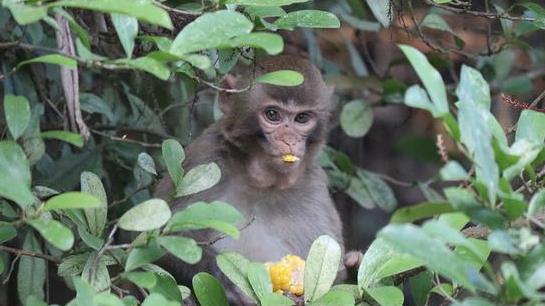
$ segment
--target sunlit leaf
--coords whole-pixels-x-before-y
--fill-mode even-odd
[[[119,39],[127,57],[130,58],[132,55],[134,47],[134,41],[138,33],[138,22],[136,18],[130,16],[119,14],[111,14],[111,20],[117,33]]]
[[[165,224],[171,218],[171,212],[169,206],[164,200],[158,199],[151,199],[137,205],[126,212],[122,215],[118,222],[120,228],[131,231],[147,231],[159,228]]]
[[[319,28],[340,28],[340,22],[338,18],[333,14],[329,12],[316,10],[299,10],[297,11],[291,12],[277,19],[274,23],[274,25],[281,29],[293,30],[296,27]]]
[[[304,81],[304,76],[300,73],[296,71],[290,70],[278,70],[261,75],[255,79],[255,82],[268,84],[280,86],[296,86],[301,85]]]
[[[42,218],[40,219],[35,219],[27,220],[27,222],[33,227],[50,243],[59,249],[65,251],[71,249],[74,243],[74,237],[72,231],[58,221],[51,219]]]
[[[197,193],[210,188],[217,184],[221,178],[221,171],[218,165],[214,162],[206,164],[199,165],[189,170],[183,177],[180,183],[176,189],[176,196],[178,197],[185,196]]]
[[[338,243],[331,237],[325,235],[317,238],[313,243],[310,250],[305,264],[304,279],[304,284],[305,300],[313,302],[325,294],[330,289],[337,274],[341,258],[341,249]]]
[[[19,138],[24,132],[28,125],[30,121],[31,116],[29,103],[26,97],[22,96],[6,95],[4,98],[4,111],[8,128],[12,136],[15,140]]]
[[[27,207],[29,205],[34,201],[34,197],[30,189],[31,175],[28,161],[23,150],[15,142],[7,141],[0,141],[0,174],[0,196],[15,202],[23,208]]]
[[[225,292],[222,287],[219,281],[211,275],[205,272],[200,272],[193,277],[192,283],[195,294],[201,306],[228,306],[227,298]]]
[[[361,100],[353,100],[344,105],[340,117],[340,122],[341,126],[346,134],[351,137],[361,137],[365,135],[369,130],[373,123],[373,112],[371,106],[367,103]]]
[[[47,54],[49,55],[45,55],[37,57],[27,60],[18,63],[17,67],[21,67],[21,66],[33,63],[45,63],[61,65],[66,66],[70,68],[76,68],[77,66],[77,61],[69,57],[63,55],[57,54]]]

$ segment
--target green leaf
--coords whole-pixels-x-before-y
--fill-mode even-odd
[[[27,220],[27,223],[33,227],[50,243],[54,246],[63,251],[71,249],[74,243],[74,237],[72,231],[68,228],[58,221],[51,219],[40,218],[42,219],[35,219]]]
[[[22,256],[18,264],[17,279],[17,290],[19,298],[22,304],[25,304],[28,297],[30,296],[34,296],[39,299],[43,299],[45,296],[44,291],[44,287],[46,279],[46,263],[44,259],[28,256]],[[25,238],[22,249],[29,252],[42,253],[40,246],[40,242],[37,240],[32,231],[28,231]]]
[[[143,57],[132,59],[119,59],[112,61],[112,63],[122,65],[128,66],[128,67],[144,71],[149,73],[153,75],[162,80],[167,80],[170,76],[170,71],[168,67],[162,62],[154,58],[147,56]]]
[[[185,262],[190,264],[194,264],[200,261],[202,254],[202,249],[197,245],[196,241],[190,238],[177,236],[163,236],[157,238],[159,244],[172,254]]]
[[[278,293],[267,293],[262,297],[260,306],[291,306],[295,305],[294,301],[293,301],[289,298],[288,297]]]
[[[447,96],[446,95],[446,87],[439,72],[430,64],[425,55],[415,48],[407,45],[398,45],[408,59],[414,69],[423,83],[434,105],[435,112],[433,112],[434,117],[439,117],[445,114],[449,113]]]
[[[23,96],[6,95],[4,98],[4,111],[8,128],[13,138],[16,140],[21,136],[22,136],[30,121],[30,108],[28,100]]]
[[[145,152],[140,152],[137,159],[137,164],[143,169],[149,173],[156,175],[157,175],[156,169],[155,168],[155,164],[153,159],[149,154]]]
[[[83,137],[79,134],[67,131],[57,130],[55,131],[50,131],[42,132],[41,135],[42,138],[56,139],[59,140],[69,143],[77,147],[82,148],[84,144],[84,142]]]
[[[242,215],[233,207],[225,203],[216,201],[211,203],[197,202],[174,214],[165,228],[164,232],[171,232],[193,230],[211,228],[222,232],[234,238],[239,238],[239,232],[236,225],[242,218]]]
[[[497,305],[484,299],[479,297],[469,297],[471,298],[467,298],[462,302],[457,302],[452,304],[452,306],[493,306]]]
[[[157,260],[162,257],[166,253],[160,247],[156,241],[152,240],[147,246],[134,248],[131,250],[126,261],[125,266],[125,271],[130,271],[149,263],[153,262]]]
[[[167,300],[163,295],[156,293],[152,293],[147,297],[141,305],[142,306],[179,306],[179,303],[177,302]]]
[[[112,13],[111,16],[111,20],[117,33],[117,35],[126,54],[129,59],[132,55],[134,47],[134,41],[138,33],[138,22],[136,18],[125,15]]]
[[[153,264],[147,264],[142,268],[146,271],[153,272],[157,280],[156,284],[153,288],[149,288],[151,293],[157,293],[162,295],[169,300],[174,301],[180,301],[182,298],[182,294],[178,286],[174,277],[165,270]]]
[[[81,192],[67,192],[55,196],[46,201],[44,205],[44,210],[70,209],[75,209],[96,208],[101,206],[101,202],[98,198],[93,195],[87,193]]]
[[[233,252],[226,252],[216,256],[216,261],[219,268],[227,277],[233,283],[249,297],[252,301],[257,303],[258,299],[254,292],[250,283],[247,277],[248,273],[248,265],[251,263],[248,259],[241,255]],[[261,301],[265,305],[265,297],[263,297]],[[275,299],[271,297],[270,299]]]
[[[0,244],[4,244],[3,243],[12,239],[17,236],[17,231],[15,227],[9,223],[8,222],[0,221]]]
[[[313,242],[305,264],[304,279],[304,284],[305,300],[309,301],[313,301],[319,298],[327,292],[331,287],[337,274],[341,257],[341,249],[338,243],[332,238],[326,235],[324,235],[319,237]]]
[[[247,6],[280,6],[289,5],[294,3],[298,3],[307,2],[310,0],[224,0],[224,4],[249,5]]]
[[[280,35],[272,33],[260,32],[252,32],[254,33],[244,34],[236,37],[229,40],[224,47],[227,46],[231,48],[242,47],[248,46],[249,47],[260,48],[264,50],[271,55],[275,55],[281,53],[284,47],[283,39]]]
[[[271,280],[269,274],[266,269],[264,265],[260,263],[249,263],[247,271],[248,279],[253,290],[253,291],[257,296],[260,301],[262,300],[264,296],[268,293],[273,293],[273,288]]]
[[[124,272],[123,277],[140,287],[148,289],[152,288],[156,285],[157,281],[157,279],[154,273],[150,272],[128,272],[130,273],[125,273]]]
[[[390,223],[411,223],[423,219],[428,218],[445,213],[455,212],[456,210],[452,208],[452,206],[447,203],[427,202],[422,203],[401,208],[395,211],[390,220]]]
[[[439,172],[442,180],[449,181],[466,180],[469,178],[469,174],[467,172],[459,162],[452,160],[450,161],[449,161],[441,168]]]
[[[525,139],[531,142],[542,143],[545,139],[545,114],[536,111],[530,110],[522,110],[517,126],[515,141],[521,139]]]
[[[197,193],[210,188],[217,184],[221,178],[221,171],[219,167],[216,163],[212,162],[207,164],[198,165],[187,172],[183,177],[176,191],[176,197],[186,196]]]
[[[119,227],[125,230],[132,231],[147,231],[159,228],[168,222],[171,216],[171,212],[169,206],[164,200],[158,199],[150,199],[135,206],[123,214],[118,223]]]
[[[340,123],[342,128],[347,135],[351,137],[362,137],[366,135],[373,123],[373,110],[369,104],[361,100],[353,100],[344,105],[340,117]]]
[[[357,174],[364,184],[371,198],[375,204],[381,208],[386,211],[392,211],[397,205],[397,201],[390,187],[376,174],[372,172],[361,169],[357,169]]]
[[[254,82],[269,84],[279,86],[296,86],[301,85],[304,81],[304,76],[300,73],[296,71],[290,70],[278,70],[261,75],[256,78]]]
[[[338,18],[333,14],[329,12],[316,10],[300,10],[291,12],[277,19],[273,24],[280,29],[292,30],[296,27],[319,28],[340,28],[340,22]]]
[[[184,172],[182,168],[182,163],[185,158],[185,153],[183,148],[179,142],[173,139],[167,139],[162,144],[162,155],[166,165],[169,174],[176,188],[180,183],[182,179]]]
[[[48,304],[44,302],[40,299],[36,298],[36,297],[32,295],[27,298],[25,306],[48,306]]]
[[[460,76],[460,81],[458,86],[456,90],[456,94],[460,101],[468,101],[487,110],[491,109],[490,108],[491,102],[490,91],[488,83],[483,77],[479,71],[471,67],[464,65],[462,65]]]
[[[310,306],[351,306],[355,305],[355,300],[351,293],[336,290],[332,290],[324,294],[324,295],[308,304]],[[394,306],[393,304],[388,306]]]
[[[93,252],[91,256],[89,256],[81,274],[82,279],[88,282],[92,286],[94,290],[98,292],[106,290],[110,288],[111,284],[111,279],[108,270],[104,261],[100,260],[97,261],[97,253]]]
[[[389,1],[379,0],[380,1],[374,0],[366,0],[366,2],[371,10],[376,19],[381,23],[383,27],[387,27],[389,26],[391,22],[392,14],[390,11],[391,7],[391,5]]]
[[[108,292],[102,292],[95,295],[95,300],[98,305],[103,306],[127,306],[119,297],[112,293]]]
[[[95,291],[88,282],[79,277],[72,277],[72,281],[76,290],[76,296],[75,300],[77,305],[98,306],[95,300]]]
[[[545,207],[545,190],[539,190],[538,192],[533,195],[528,208],[528,217],[532,217],[537,215],[537,213]]]
[[[115,1],[107,0],[95,0],[91,1],[85,0],[62,0],[48,4],[49,7],[66,7],[79,8],[98,11],[106,13],[116,13],[136,17],[137,19],[161,26],[169,29],[173,28],[172,22],[169,16],[168,12],[158,7],[151,1],[116,0]]]
[[[170,53],[180,56],[189,53],[209,49],[213,49],[223,45],[230,39],[237,36],[250,33],[253,27],[253,23],[248,20],[245,16],[237,12],[223,10],[210,13],[205,13],[186,26],[178,34],[171,45]]]
[[[437,118],[441,116],[436,107],[430,100],[426,91],[419,85],[413,85],[405,91],[404,102],[407,106],[423,109],[429,111],[433,116],[433,117]]]
[[[76,276],[81,274],[86,263],[91,253],[87,252],[82,254],[72,255],[65,257],[61,263],[58,268],[57,273],[60,277],[67,277]]]
[[[403,292],[399,288],[392,286],[384,286],[382,287],[376,287],[367,289],[366,291],[379,305],[384,306],[402,306],[404,301]]]
[[[9,141],[0,141],[0,174],[0,196],[15,202],[23,209],[34,202],[34,197],[30,190],[31,176],[29,163],[24,152],[17,143]]]
[[[227,298],[225,292],[222,287],[218,280],[211,275],[205,272],[200,272],[194,276],[192,281],[193,287],[194,292],[201,306],[228,306]]]
[[[446,277],[461,284],[471,291],[478,289],[488,292],[494,292],[495,288],[480,274],[470,262],[464,260],[459,256],[451,251],[447,246],[438,239],[434,238],[421,229],[411,224],[404,224],[402,225],[388,225],[379,232],[378,236],[384,239],[401,252],[409,254],[417,259],[421,260],[426,266]]]
[[[2,6],[7,7],[18,24],[24,25],[36,22],[43,18],[47,16],[47,8],[43,6],[28,5],[24,3],[17,0],[2,0]]]
[[[69,57],[58,54],[48,54],[20,62],[17,66],[18,68],[24,65],[34,63],[45,63],[61,65],[66,66],[70,68],[76,68],[77,66],[77,61]]]
[[[100,203],[99,207],[86,209],[84,211],[85,217],[87,221],[88,229],[90,233],[96,236],[101,236],[102,233],[106,225],[108,209],[107,204],[107,196],[103,185],[99,177],[91,172],[86,171],[82,172],[80,177],[81,187],[81,191],[92,195],[99,199]]]

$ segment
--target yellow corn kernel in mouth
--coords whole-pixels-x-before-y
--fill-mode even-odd
[[[292,154],[286,154],[282,155],[282,160],[287,163],[293,163],[300,160],[300,158]]]

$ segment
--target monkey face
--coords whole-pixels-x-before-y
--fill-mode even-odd
[[[273,100],[264,103],[260,110],[256,112],[261,130],[265,136],[261,144],[264,150],[271,156],[273,163],[283,164],[282,156],[290,154],[296,156],[299,160],[303,160],[306,153],[307,141],[309,137],[315,129],[318,123],[318,117],[314,111],[295,104],[292,100],[287,103],[282,103]],[[291,166],[296,166],[297,161],[294,161]]]

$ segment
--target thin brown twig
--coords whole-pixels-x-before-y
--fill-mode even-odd
[[[469,10],[464,8],[458,8],[433,2],[432,0],[425,0],[425,3],[432,6],[448,11],[458,14],[466,14],[484,18],[491,19],[503,19],[515,21],[527,21],[532,22],[537,20],[535,18],[519,16],[511,16],[507,14],[501,14],[489,12],[485,12]]]
[[[205,246],[210,246],[214,244],[220,240],[225,238],[228,236],[225,234],[221,234],[210,240],[206,241],[197,242],[198,245]],[[254,214],[248,221],[248,222],[241,227],[240,226],[239,231],[242,231],[248,227],[255,221],[256,217]]]
[[[10,267],[6,275],[6,276],[2,282],[2,284],[7,284],[10,279],[13,272],[15,268],[16,262],[20,259],[22,255],[18,254],[11,263],[10,266]]]
[[[61,262],[60,260],[52,256],[45,254],[34,252],[18,249],[17,249],[2,245],[0,245],[0,251],[5,251],[14,254],[18,256],[26,256],[39,258],[47,260],[56,264],[60,264]]]
[[[127,138],[123,136],[123,137],[114,136],[97,130],[95,129],[91,129],[91,132],[98,135],[108,138],[111,140],[116,141],[128,143],[136,144],[140,145],[144,147],[151,147],[160,148],[162,144],[156,143],[149,143]]]

